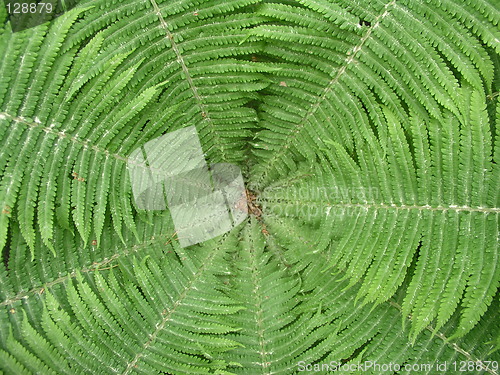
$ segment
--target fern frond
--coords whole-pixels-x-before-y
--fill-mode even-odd
[[[391,113],[386,110],[388,143],[387,152],[381,147],[375,149],[369,144],[376,144],[375,140],[360,143],[356,148],[357,163],[338,142],[326,142],[329,148],[324,150],[331,166],[326,169],[319,168],[306,184],[299,182],[286,189],[271,189],[262,198],[271,211],[275,211],[281,206],[290,207],[278,209],[281,215],[303,216],[302,206],[315,206],[314,215],[323,218],[319,229],[319,238],[331,239],[333,228],[337,226],[350,228],[348,232],[342,234],[342,240],[331,245],[331,265],[346,272],[352,284],[364,279],[357,298],[363,298],[364,303],[375,301],[379,304],[391,297],[402,282],[414,257],[416,265],[403,306],[403,315],[414,315],[412,332],[414,337],[436,318],[438,330],[449,319],[459,304],[463,307],[462,318],[456,334],[461,336],[473,328],[491,302],[499,283],[498,250],[495,234],[498,230],[498,208],[486,206],[493,165],[488,159],[491,154],[491,142],[485,108],[481,108],[479,94],[472,94],[476,101],[467,105],[471,112],[467,125],[461,125],[451,117],[441,124],[433,122],[428,133],[416,117],[410,127],[413,135],[414,157],[402,129]],[[315,240],[319,249],[326,248],[321,240]],[[482,186],[473,187],[473,181],[478,181]],[[301,192],[309,192],[308,196],[301,196]],[[311,234],[312,238],[318,238],[318,234]],[[429,196],[430,191],[437,195]]]
[[[227,365],[219,354],[240,344],[220,336],[236,329],[225,322],[224,315],[236,313],[240,308],[236,302],[225,296],[212,285],[217,281],[215,274],[223,268],[222,247],[218,255],[209,249],[195,255],[187,253],[175,246],[162,246],[165,240],[160,238],[161,244],[150,242],[145,243],[148,255],[135,249],[106,263],[106,267],[99,265],[92,271],[86,268],[48,283],[46,289],[39,293],[40,301],[36,302],[22,298],[6,301],[11,307],[3,313],[13,316],[19,323],[18,338],[10,337],[5,338],[6,349],[15,357],[15,366],[25,366],[25,370],[32,371],[35,357],[43,358],[38,368],[49,368],[55,373],[96,373],[100,371],[120,371],[126,374],[138,368],[147,371],[165,370],[165,360],[173,372],[184,372],[209,373],[211,369],[222,369]],[[207,299],[215,303],[209,312],[205,306]],[[19,342],[26,344],[27,351],[18,352]],[[34,308],[40,312],[36,314],[21,314]],[[151,287],[161,282],[164,288],[155,290]],[[93,353],[90,357],[82,358],[83,353]],[[188,322],[196,318],[197,324],[193,326]],[[14,365],[11,357],[7,363]],[[121,326],[126,319],[128,325]],[[122,347],[120,343],[126,343],[127,347]]]
[[[495,1],[307,0],[177,0],[86,0],[63,4],[64,13],[44,24],[13,33],[6,7],[0,7],[0,312],[0,372],[7,374],[127,374],[138,373],[199,374],[398,373],[498,373],[499,319],[500,111],[499,11]],[[195,127],[202,164],[232,163],[245,179],[246,191],[236,202],[225,196],[228,213],[250,216],[229,232],[181,249],[184,232],[175,230],[174,210],[148,210],[134,197],[131,179],[134,170],[157,173],[154,164],[166,150],[159,147],[142,159],[133,157],[167,133]],[[182,147],[172,147],[171,154],[161,167],[169,168],[181,158]],[[197,186],[176,184],[182,200],[188,202]],[[219,190],[218,178],[207,178],[206,184]],[[167,195],[169,187],[159,183],[155,188]]]
[[[88,25],[97,26],[101,21],[90,16],[88,24],[72,26],[76,18],[84,12],[90,13],[89,8],[76,8],[56,20],[53,25],[23,31],[28,44],[24,47],[6,32],[2,37],[31,56],[39,56],[40,70],[31,69],[30,60],[26,60],[15,79],[5,78],[20,94],[11,93],[3,105],[2,119],[16,128],[3,142],[2,170],[5,176],[16,176],[2,186],[2,206],[17,209],[22,233],[33,253],[35,230],[41,230],[43,242],[54,250],[53,233],[55,225],[61,225],[71,230],[74,225],[84,240],[88,240],[93,230],[100,236],[107,205],[110,201],[115,228],[120,234],[123,222],[129,230],[134,231],[133,209],[130,203],[130,187],[126,178],[125,161],[141,135],[142,129],[147,126],[150,137],[160,129],[179,126],[193,121],[200,122],[199,131],[207,143],[205,147],[210,156],[214,149],[230,145],[239,151],[223,153],[237,159],[243,157],[241,144],[251,134],[240,135],[240,143],[232,144],[243,120],[249,128],[256,119],[252,109],[242,107],[251,97],[251,92],[262,88],[267,84],[257,83],[259,66],[240,66],[237,60],[225,57],[235,56],[235,52],[213,55],[206,46],[236,45],[242,38],[225,33],[225,27],[237,30],[253,24],[243,14],[227,23],[223,13],[251,3],[244,1],[227,7],[205,5],[217,17],[211,31],[220,33],[218,42],[202,37],[205,30],[199,27],[195,38],[193,25],[180,24],[174,36],[165,17],[182,14],[185,8],[167,16],[161,9],[173,9],[152,1],[142,12],[150,21],[148,34],[160,50],[154,67],[148,62],[140,41],[133,39],[125,45],[117,42],[121,39],[125,40],[144,24],[139,18],[124,29],[123,22],[97,33],[86,46],[81,45]],[[254,74],[238,75],[224,86],[229,71],[246,71]],[[2,217],[2,240],[4,244],[9,220],[8,214]],[[23,140],[26,148],[13,160],[14,146]],[[183,33],[199,43],[194,51],[184,40]],[[37,100],[31,95],[45,91],[51,100]],[[55,65],[59,75],[46,82],[47,74]],[[28,183],[21,183],[22,177],[30,170],[35,171]],[[256,47],[239,47],[239,54],[254,52]],[[203,62],[218,57],[222,63],[217,66]],[[20,106],[22,92],[28,93],[24,99],[30,107]],[[130,5],[111,13],[131,12]],[[191,23],[204,20],[206,16],[191,17]],[[217,96],[213,95],[213,82],[219,82]],[[148,114],[155,112],[158,120],[151,120]],[[65,52],[60,56],[54,57],[62,47]],[[168,107],[158,103],[164,101],[171,103]],[[185,110],[186,114],[179,118],[178,113]],[[25,90],[30,84],[34,90]],[[165,63],[172,66],[164,70]]]

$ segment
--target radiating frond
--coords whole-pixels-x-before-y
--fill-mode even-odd
[[[500,12],[495,0],[285,0],[175,0],[84,0],[64,2],[65,12],[40,25],[13,33],[6,7],[0,7],[0,325],[0,373],[5,374],[297,374],[301,373],[498,374],[500,357],[499,305],[500,125]],[[233,203],[226,191],[222,196],[229,216],[245,213],[245,220],[226,233],[188,247],[181,247],[183,232],[176,228],[175,208],[143,206],[131,181],[133,169],[142,171],[141,188],[151,171],[159,183],[151,190],[169,203],[170,191],[155,163],[169,147],[171,154],[163,163],[166,179],[176,160],[188,166],[198,155],[205,166],[229,162],[244,177],[246,192]],[[197,155],[189,155],[190,149],[161,143],[150,156],[146,148],[159,138],[184,128],[196,129]],[[178,186],[179,203],[191,203],[193,184]],[[206,183],[218,190],[220,182],[213,175]],[[184,225],[194,233],[201,229],[189,221]],[[194,215],[205,213],[192,201]],[[206,217],[218,218],[219,212],[209,211]]]

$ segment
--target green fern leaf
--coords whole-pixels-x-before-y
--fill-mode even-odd
[[[147,0],[62,2],[63,13],[43,24],[14,33],[7,7],[0,7],[0,347],[1,374],[297,374],[301,373],[406,374],[498,374],[500,358],[499,294],[500,136],[500,12],[495,1],[417,0],[296,0],[278,1],[256,0]],[[151,158],[160,158],[171,144],[149,156],[144,146],[167,134],[185,128],[195,129],[201,149],[196,151],[215,174],[217,163],[229,163],[240,170],[247,190],[237,198],[224,191],[225,214],[247,217],[231,230],[196,245],[180,247],[186,228],[178,229],[174,202],[167,199],[164,209],[146,210],[137,195],[131,170],[142,168],[161,176]],[[183,158],[184,149],[175,147],[164,168]],[[171,191],[158,182],[152,189],[169,199]],[[188,191],[178,191],[182,204],[190,203],[191,183]],[[144,164],[131,160],[136,150],[144,150]],[[214,174],[209,182],[219,189],[219,176]],[[187,228],[194,233],[201,229],[188,221]],[[203,209],[195,205],[193,211],[203,217]],[[216,222],[218,212],[208,212]]]

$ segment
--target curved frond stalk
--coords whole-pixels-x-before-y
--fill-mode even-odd
[[[0,370],[4,374],[257,374],[344,373],[445,374],[457,372],[498,375],[500,358],[499,304],[500,126],[500,12],[495,0],[291,0],[283,1],[251,0],[86,0],[65,2],[64,12],[49,22],[13,33],[6,7],[0,7]],[[195,127],[200,139],[202,164],[231,163],[242,171],[247,190],[230,209],[231,214],[245,213],[246,219],[227,233],[181,249],[183,232],[175,232],[175,209],[148,210],[136,200],[129,172],[137,167],[152,173],[151,159],[131,157],[151,141],[187,127]],[[218,189],[219,181],[208,178],[206,184]],[[187,222],[193,234],[201,228]],[[185,160],[174,152],[170,160]],[[162,196],[166,185],[158,184]]]

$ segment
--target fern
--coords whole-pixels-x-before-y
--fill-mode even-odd
[[[304,372],[431,374],[460,372],[498,374],[500,339],[499,322],[500,107],[500,12],[494,0],[457,1],[295,0],[278,2],[258,0],[142,1],[85,0],[66,4],[66,12],[48,22],[15,33],[5,7],[0,9],[0,245],[3,261],[0,267],[0,371],[6,374],[194,374],[290,374]],[[248,190],[249,219],[225,234],[188,248],[181,248],[169,210],[147,211],[135,202],[129,175],[132,154],[153,139],[195,125],[208,164],[231,163],[242,169]]]

